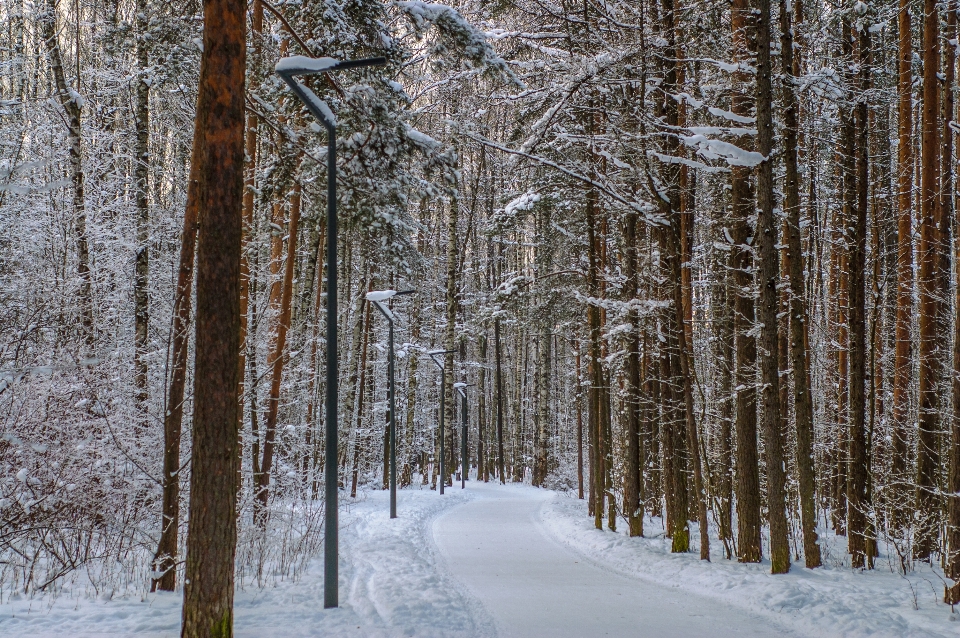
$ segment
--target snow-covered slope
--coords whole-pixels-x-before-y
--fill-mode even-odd
[[[596,530],[586,511],[586,502],[559,494],[545,502],[539,514],[544,526],[553,537],[597,564],[611,570],[655,582],[663,587],[712,598],[730,606],[750,610],[797,629],[803,634],[825,638],[829,636],[939,637],[960,637],[960,616],[941,602],[943,586],[934,572],[920,568],[906,577],[899,575],[882,561],[874,571],[859,571],[828,565],[813,571],[795,563],[787,575],[771,575],[769,561],[751,565],[725,560],[716,535],[711,535],[711,563],[700,561],[698,552],[672,554],[660,520],[647,518],[645,522],[645,538],[628,538],[623,520],[617,533]],[[699,538],[695,525],[690,538]]]

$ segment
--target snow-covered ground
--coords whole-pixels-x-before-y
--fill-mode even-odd
[[[960,636],[960,615],[942,603],[943,583],[932,570],[920,566],[906,577],[900,575],[885,561],[878,561],[877,570],[857,571],[828,564],[813,571],[795,563],[787,575],[770,575],[770,561],[749,565],[722,559],[722,548],[715,535],[711,536],[711,563],[700,561],[698,551],[685,554],[670,554],[670,541],[664,538],[661,519],[645,519],[645,538],[628,538],[622,520],[617,533],[595,530],[592,518],[587,517],[586,502],[559,493],[546,502],[540,513],[541,521],[552,537],[603,567],[695,595],[708,597],[735,608],[747,609],[810,636],[954,637]],[[695,545],[699,530],[694,525],[690,534]]]
[[[341,513],[340,609],[323,610],[323,557],[314,559],[301,579],[259,589],[254,585],[237,592],[235,602],[235,634],[242,637],[347,636],[392,637],[399,636],[469,638],[494,635],[491,618],[437,565],[437,554],[430,530],[430,522],[439,514],[474,497],[470,490],[451,489],[442,497],[427,489],[401,490],[398,499],[398,519],[389,520],[387,491],[364,491],[356,502],[348,503]],[[88,598],[85,588],[77,587],[85,593],[71,596],[69,590],[54,600],[47,598],[21,599],[0,605],[0,636],[38,636],[64,638],[103,636],[129,636],[172,637],[180,635],[181,594],[150,594],[145,597]]]
[[[602,636],[753,637],[801,635],[750,611],[695,593],[680,592],[669,586],[620,574],[551,538],[543,523],[540,512],[555,498],[551,492],[520,486],[503,486],[479,483],[470,486],[480,497],[452,510],[435,521],[433,532],[447,568],[479,599],[495,618],[500,635],[518,638],[570,638]]]
[[[960,636],[960,616],[938,601],[943,587],[932,573],[914,572],[906,579],[887,567],[861,573],[832,565],[813,571],[796,564],[788,575],[770,576],[768,563],[744,565],[722,559],[722,549],[714,538],[712,563],[700,562],[696,553],[672,555],[658,519],[646,519],[644,539],[594,529],[582,500],[525,486],[469,483],[466,490],[450,489],[444,497],[423,488],[400,491],[398,520],[389,520],[387,492],[371,490],[344,507],[341,518],[341,608],[322,609],[322,558],[313,560],[300,579],[260,588],[250,585],[236,593],[235,624],[237,636],[309,636],[434,637],[639,635],[702,636]],[[5,591],[0,606],[0,636],[179,636],[181,594],[92,597],[79,585],[57,597],[9,598]]]

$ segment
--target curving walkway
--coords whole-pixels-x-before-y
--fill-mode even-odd
[[[725,606],[719,602],[608,572],[551,539],[540,523],[539,508],[552,494],[547,491],[471,481],[467,487],[480,497],[456,508],[434,521],[433,536],[450,572],[492,613],[500,635],[521,638],[549,637],[636,636],[667,637],[784,636],[792,633],[750,613]]]

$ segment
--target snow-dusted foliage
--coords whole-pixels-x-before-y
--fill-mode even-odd
[[[638,536],[658,524],[676,554],[700,547],[730,574],[780,552],[775,572],[799,565],[896,571],[909,589],[921,571],[946,601],[960,602],[960,381],[956,188],[956,8],[952,3],[844,2],[828,6],[763,0],[648,0],[602,3],[332,0],[251,2],[249,6],[242,281],[238,583],[264,585],[308,574],[322,537],[324,480],[337,481],[345,501],[387,484],[387,327],[374,301],[395,320],[397,449],[401,487],[437,488],[441,438],[446,469],[462,473],[460,429],[466,421],[466,461],[481,478],[550,488],[586,498],[594,527]],[[114,0],[100,4],[13,0],[0,5],[8,41],[0,45],[0,597],[88,583],[91,591],[145,591],[162,563],[180,569],[186,539],[192,400],[174,401],[174,308],[192,295],[186,210],[203,24],[201,3]],[[337,129],[339,343],[325,341],[328,133],[275,73],[278,68],[310,71],[300,78]],[[338,476],[323,477],[326,354],[336,351],[340,367]],[[175,486],[177,549],[158,557],[164,487]],[[337,69],[334,62],[384,56],[384,66]],[[187,388],[195,339],[217,339],[187,326]],[[171,438],[181,443],[172,471],[162,469]]]
[[[187,185],[202,28],[199,4],[186,11],[160,3],[60,6],[52,15],[45,4],[12,2],[0,8],[13,38],[3,52],[0,121],[0,458],[0,587],[4,591],[55,591],[66,582],[88,583],[92,589],[144,591],[154,576],[150,560],[158,541],[165,416],[171,372],[171,318]],[[437,78],[466,68],[495,77],[509,74],[486,40],[451,8],[428,4],[428,15],[388,3],[332,2],[278,6],[283,19],[268,11],[262,34],[252,34],[247,109],[259,117],[258,159],[253,171],[254,211],[247,247],[251,282],[243,474],[246,487],[237,506],[241,519],[237,582],[261,584],[297,575],[319,546],[323,506],[315,475],[317,412],[317,350],[324,348],[315,308],[323,303],[320,243],[326,207],[325,136],[271,70],[283,54],[344,59],[385,54],[389,67],[310,79],[311,89],[329,104],[338,121],[339,211],[342,231],[358,258],[344,263],[349,301],[356,269],[368,268],[374,254],[384,268],[407,274],[423,265],[411,240],[420,224],[412,214],[422,199],[450,196],[456,185],[456,155],[451,146],[417,130],[403,74],[428,40]],[[302,199],[292,337],[284,381],[269,528],[260,531],[253,523],[250,478],[270,382],[261,382],[279,311],[275,301],[291,193],[296,187]],[[60,106],[50,50],[33,24],[49,14],[54,17],[69,100],[79,107],[84,220],[78,220],[65,110]],[[141,250],[149,254],[149,320],[146,387],[138,388],[134,376],[134,266]],[[138,159],[134,150],[138,112],[134,108],[138,81],[149,87],[149,155]],[[147,163],[149,215],[146,244],[138,238],[135,166]],[[94,331],[88,343],[83,327],[79,237],[86,241]],[[190,396],[185,397],[181,449],[180,498],[189,499]],[[181,546],[189,523],[181,506]],[[136,57],[144,42],[148,52],[146,67]],[[354,317],[348,301],[343,321]]]

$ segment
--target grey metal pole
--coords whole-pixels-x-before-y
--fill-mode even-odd
[[[444,495],[445,478],[445,428],[444,418],[445,410],[445,372],[441,366],[440,404],[439,435],[440,439],[439,480],[439,494]]]
[[[328,137],[327,159],[328,181],[327,232],[327,275],[326,284],[327,300],[326,327],[327,353],[324,479],[325,483],[324,542],[324,608],[338,608],[338,474],[337,463],[338,441],[338,408],[337,253],[336,170],[336,122],[325,103],[321,101],[306,87],[294,78],[300,75],[307,75],[344,69],[386,64],[386,58],[375,58],[329,63],[316,66],[307,65],[302,67],[286,66],[281,70],[278,62],[277,73],[311,112],[325,127]]]
[[[388,322],[389,330],[388,357],[388,394],[389,412],[387,441],[389,458],[390,518],[397,518],[397,488],[396,465],[396,413],[395,390],[395,363],[394,316],[391,310],[382,305],[381,301],[389,299],[394,296],[412,294],[417,290],[374,292],[368,293],[367,299],[378,309]],[[372,298],[374,294],[383,296]]]
[[[327,363],[326,386],[325,461],[324,465],[325,495],[324,591],[324,608],[338,608],[338,417],[338,379],[337,272],[337,254],[338,238],[336,203],[336,135],[335,126],[327,126],[328,136],[328,163],[327,260],[327,291],[326,344]]]
[[[462,424],[461,437],[461,487],[465,490],[465,483],[467,475],[469,471],[469,464],[467,456],[468,411],[468,406],[466,393],[462,392],[462,410],[461,420]]]
[[[390,412],[389,435],[390,494],[390,518],[397,518],[397,487],[396,464],[396,416],[395,393],[395,376],[394,323],[392,318],[389,322],[389,352],[388,356],[389,378],[389,406]]]

